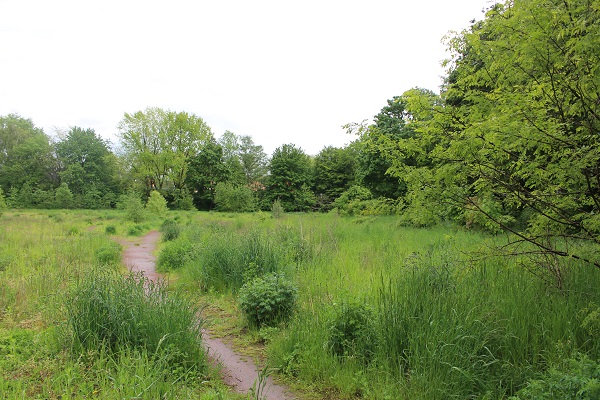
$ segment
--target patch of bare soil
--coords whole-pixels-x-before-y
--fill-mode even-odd
[[[211,336],[206,329],[203,333],[203,344],[211,360],[220,365],[223,379],[225,383],[239,393],[247,394],[251,389],[258,390],[261,399],[272,400],[291,399],[295,398],[288,389],[273,382],[272,378],[268,377],[261,382],[259,378],[259,370],[253,361],[245,358],[236,353],[225,343],[221,339]],[[153,281],[164,279],[163,275],[156,272],[155,268],[156,260],[153,253],[160,238],[160,232],[152,231],[139,239],[118,241],[124,248],[122,259],[124,264],[133,272],[143,272],[144,276]]]

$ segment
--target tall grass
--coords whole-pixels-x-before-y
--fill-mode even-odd
[[[179,293],[167,293],[166,287],[143,282],[132,277],[125,279],[119,278],[120,248],[106,233],[104,227],[107,223],[117,227],[116,231],[125,234],[130,223],[123,221],[123,212],[67,211],[24,211],[4,213],[0,221],[0,397],[8,399],[37,398],[229,398],[215,376],[209,377],[202,348],[199,344],[200,328],[196,321],[196,308],[189,298]],[[211,391],[201,382],[210,379]]]

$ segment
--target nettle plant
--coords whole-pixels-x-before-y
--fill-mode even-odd
[[[288,320],[291,316],[296,306],[297,296],[297,289],[293,283],[287,279],[283,274],[272,273],[256,278],[242,286],[239,292],[239,304],[250,325],[257,327],[266,326],[270,326]]]

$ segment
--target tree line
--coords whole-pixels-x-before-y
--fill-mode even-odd
[[[0,185],[12,207],[114,207],[123,192],[133,189],[147,196],[153,190],[159,190],[174,208],[220,209],[230,211],[268,210],[276,200],[288,211],[331,210],[352,214],[397,214],[406,224],[425,226],[448,220],[494,232],[512,232],[515,246],[531,246],[554,257],[575,257],[600,267],[596,246],[600,241],[600,5],[589,0],[511,0],[491,6],[481,21],[473,21],[470,27],[446,40],[452,55],[445,63],[447,71],[440,94],[416,87],[390,99],[373,119],[345,126],[356,139],[345,147],[326,147],[313,158],[292,143],[280,146],[268,157],[252,138],[227,132],[217,140],[205,122],[196,115],[153,108],[125,115],[118,127],[120,143],[118,155],[91,129],[73,128],[54,143],[29,120],[13,115],[0,118]]]

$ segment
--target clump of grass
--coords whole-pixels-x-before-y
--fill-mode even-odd
[[[83,353],[103,347],[116,356],[119,352],[138,349],[146,352],[155,360],[160,360],[164,368],[200,371],[205,371],[206,367],[205,355],[201,345],[201,325],[197,318],[198,309],[190,299],[177,292],[172,292],[167,295],[164,284],[151,282],[139,275],[132,274],[125,278],[115,273],[95,271],[80,283],[66,302],[68,326],[73,346],[73,354]]]
[[[99,263],[103,265],[113,265],[119,263],[121,259],[122,246],[115,242],[110,242],[96,250],[95,254]]]
[[[190,273],[193,278],[201,281],[204,286],[219,291],[228,290],[237,291],[245,283],[259,276],[269,273],[282,272],[287,262],[286,256],[281,246],[275,244],[273,240],[257,231],[253,231],[243,234],[238,234],[229,232],[221,233],[216,233],[205,239],[195,256],[194,260],[190,264]]]
[[[128,230],[128,235],[131,236],[139,236],[141,235],[143,231],[143,227],[140,225],[136,225],[138,224],[131,226]]]
[[[191,242],[185,238],[180,238],[180,239],[171,241],[165,244],[158,257],[157,264],[158,270],[164,272],[171,271],[183,267],[186,263],[186,262],[192,258],[193,247]]]
[[[107,225],[105,229],[105,233],[109,235],[115,235],[117,231],[116,226],[114,225]]]

